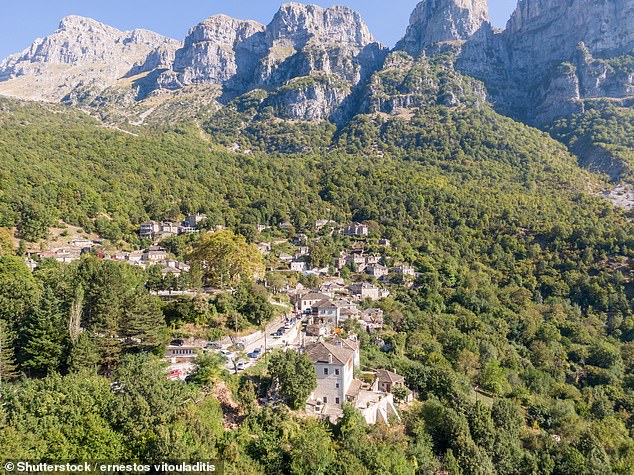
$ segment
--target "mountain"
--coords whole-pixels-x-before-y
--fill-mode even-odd
[[[0,94],[77,105],[107,122],[136,124],[173,122],[189,118],[215,123],[212,130],[231,117],[245,128],[251,121],[277,119],[315,123],[329,121],[341,128],[357,115],[383,113],[408,116],[415,109],[437,105],[449,107],[477,107],[488,102],[504,115],[547,130],[557,120],[609,105],[629,109],[634,103],[634,0],[520,0],[505,29],[496,31],[489,22],[487,0],[423,0],[415,8],[404,36],[392,51],[377,42],[358,13],[343,5],[326,8],[296,3],[283,4],[268,25],[216,14],[190,29],[182,43],[142,29],[126,33],[82,17],[66,17],[53,35],[35,41],[28,50],[5,59],[0,66]],[[623,171],[632,167],[623,163]]]
[[[542,126],[558,117],[583,110],[585,101],[589,99],[607,98],[621,100],[634,96],[634,76],[632,67],[634,44],[634,0],[605,1],[583,0],[521,0],[503,32],[494,32],[490,29],[484,34],[473,38],[473,44],[464,51],[464,70],[483,80],[490,91],[495,91],[492,98],[517,117]],[[477,61],[486,66],[472,67]]]
[[[84,101],[114,84],[129,73],[139,73],[171,64],[180,42],[149,31],[140,29],[124,32],[90,19],[77,16],[70,16],[61,20],[57,31],[43,39],[38,39],[25,51],[8,57],[0,65],[0,93],[30,99],[76,103]]]

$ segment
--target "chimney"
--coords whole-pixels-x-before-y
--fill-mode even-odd
[[[329,364],[333,364],[333,355],[330,353],[329,352],[328,359]]]

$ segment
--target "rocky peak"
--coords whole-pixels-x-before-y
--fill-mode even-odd
[[[215,43],[227,46],[234,47],[243,41],[252,36],[265,30],[264,26],[254,21],[237,19],[221,14],[212,16],[201,22],[190,30],[185,40],[185,47],[190,47],[197,43],[206,42]]]
[[[79,33],[90,33],[106,35],[115,37],[121,34],[121,31],[93,19],[75,15],[70,15],[61,19],[58,28],[57,32],[72,32],[76,34]]]
[[[424,0],[416,6],[410,17],[410,22],[405,36],[397,46],[397,49],[402,49],[411,54],[417,54],[426,48],[436,43],[466,40],[475,34],[484,24],[488,24],[488,5],[487,0]]]
[[[271,44],[277,42],[285,42],[297,48],[301,48],[311,40],[319,42],[330,43],[361,48],[375,41],[367,26],[359,14],[346,6],[334,6],[326,9],[315,5],[306,5],[292,2],[282,5],[267,28],[267,36]]]

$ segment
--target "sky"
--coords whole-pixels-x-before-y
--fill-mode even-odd
[[[238,18],[255,20],[267,25],[283,1],[265,0],[156,0],[35,0],[4,1],[0,18],[0,59],[26,48],[37,38],[54,32],[61,18],[71,14],[89,17],[123,30],[145,28],[178,39],[183,39],[189,28],[213,14],[222,13]],[[326,7],[335,4],[344,4],[360,12],[374,35],[383,44],[393,46],[404,34],[410,14],[418,2],[417,0],[298,0],[304,3],[311,3]],[[515,5],[516,0],[489,0],[491,21],[495,27],[504,27]]]

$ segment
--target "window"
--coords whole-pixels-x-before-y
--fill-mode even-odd
[[[336,383],[336,387],[337,389],[341,386],[340,385],[339,383]]]
[[[339,369],[335,369],[335,374],[338,375],[340,374],[340,370]]]
[[[328,399],[325,395],[323,399],[324,404],[326,404],[328,401]]]
[[[338,396],[335,400],[336,404],[339,404],[340,403],[340,399]]]
[[[329,374],[329,370],[328,368],[324,368],[324,375],[328,375]]]

